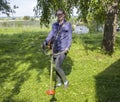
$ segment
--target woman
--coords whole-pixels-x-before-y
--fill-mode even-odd
[[[53,44],[52,51],[53,49],[53,57],[55,65],[55,67],[57,78],[57,82],[56,86],[58,87],[62,85],[62,81],[66,89],[68,87],[69,83],[63,70],[62,67],[63,60],[64,60],[66,56],[68,51],[69,51],[71,45],[72,39],[72,28],[70,23],[65,20],[65,15],[66,17],[64,10],[60,9],[58,10],[57,10],[56,14],[57,18],[57,22],[56,22],[52,25],[52,29],[48,35],[46,39],[43,43],[43,47],[47,47],[45,46],[48,45],[48,44],[51,40]],[[58,56],[57,53],[60,53]]]

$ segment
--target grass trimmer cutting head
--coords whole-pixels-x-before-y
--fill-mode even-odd
[[[54,95],[55,94],[55,90],[51,89],[49,90],[48,90],[45,92],[49,95]]]

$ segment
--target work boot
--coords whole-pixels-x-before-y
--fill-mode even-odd
[[[62,86],[62,83],[58,83],[57,82],[56,87],[58,87]]]
[[[65,89],[68,88],[69,84],[69,81],[65,81],[67,82],[64,82],[64,85]]]

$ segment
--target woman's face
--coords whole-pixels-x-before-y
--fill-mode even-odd
[[[56,15],[58,19],[58,21],[60,21],[64,20],[65,16],[65,14],[61,11],[57,11]]]

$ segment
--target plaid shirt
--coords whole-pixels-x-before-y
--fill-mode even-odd
[[[46,39],[47,44],[52,38],[54,46],[53,49],[54,54],[55,53],[63,51],[67,48],[69,49],[71,45],[72,39],[72,28],[70,23],[65,21],[64,21],[62,25],[58,25],[60,24],[57,22],[56,22],[52,25],[52,29],[48,35]],[[60,33],[59,34],[56,32],[60,31]]]

